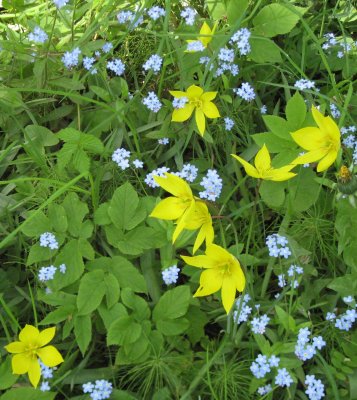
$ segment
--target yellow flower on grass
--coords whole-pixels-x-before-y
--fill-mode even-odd
[[[48,367],[55,367],[64,361],[61,355],[54,346],[46,346],[54,337],[56,328],[54,327],[46,329],[40,332],[37,328],[31,325],[26,325],[19,334],[19,340],[9,344],[4,348],[10,353],[16,354],[12,358],[12,369],[14,374],[23,374],[28,373],[29,380],[34,387],[37,387],[41,374],[39,359]]]
[[[292,163],[297,164],[302,164],[314,162],[319,160],[317,167],[317,171],[320,172],[324,171],[330,167],[336,159],[341,146],[340,141],[340,130],[332,118],[328,116],[326,117],[322,114],[313,105],[312,110],[312,115],[318,127],[308,127],[300,129],[292,133],[291,134],[296,143],[309,152],[296,158]]]
[[[207,48],[208,45],[211,41],[215,31],[217,24],[216,22],[212,30],[206,22],[204,22],[200,30],[200,34],[197,39],[198,40],[186,40],[187,43],[197,42],[197,41],[201,42],[204,48]],[[188,52],[190,52],[189,49]]]
[[[232,156],[240,162],[249,176],[266,180],[279,181],[284,181],[289,179],[295,176],[296,174],[289,171],[296,165],[291,164],[280,168],[276,168],[272,167],[271,162],[271,158],[267,148],[265,144],[263,146],[257,153],[254,160],[254,167],[245,160],[237,155],[231,154]]]
[[[221,289],[222,300],[224,308],[227,313],[228,314],[232,307],[236,296],[236,291],[243,292],[245,285],[245,277],[241,268],[239,261],[225,249],[215,244],[210,244],[206,249],[205,255],[194,256],[194,257],[181,256],[185,263],[192,266],[203,268],[205,268],[200,277],[200,285],[194,296],[195,297],[206,296],[214,293]]]
[[[172,116],[172,121],[177,122],[184,122],[190,118],[195,109],[195,119],[199,132],[203,137],[205,130],[205,117],[213,119],[221,116],[216,106],[212,101],[216,98],[217,92],[204,92],[203,89],[195,85],[191,85],[186,92],[180,91],[170,91],[170,94],[176,98],[186,98],[187,101],[183,107],[174,110]]]
[[[175,175],[169,173],[165,173],[165,177],[154,176],[154,180],[165,190],[173,195],[162,200],[156,206],[149,216],[166,220],[179,220],[173,235],[173,243],[175,241],[184,228],[185,216],[193,209],[195,202],[190,186],[181,178]]]
[[[193,254],[196,252],[205,239],[206,243],[206,247],[213,243],[214,237],[214,230],[212,224],[212,219],[207,207],[205,203],[201,201],[195,201],[195,207],[187,215],[186,219],[184,223],[184,228],[190,230],[195,230],[200,229],[196,238],[193,249]]]

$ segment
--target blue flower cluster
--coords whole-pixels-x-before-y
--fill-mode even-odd
[[[241,55],[246,55],[251,52],[251,47],[249,43],[249,39],[251,35],[251,32],[246,28],[241,28],[241,29],[234,33],[231,38],[229,42],[230,44],[234,44],[238,49]]]
[[[143,64],[143,69],[146,71],[151,70],[157,73],[160,71],[162,64],[163,60],[161,56],[154,54],[156,55],[151,55],[147,61]]]
[[[277,370],[277,374],[275,378],[275,384],[281,387],[290,387],[290,386],[293,382],[293,380],[291,376],[287,370],[285,369],[287,368],[282,368]]]
[[[290,286],[295,289],[299,286],[299,281],[296,279],[298,276],[303,274],[303,268],[299,266],[295,265],[291,265],[288,270],[287,274],[290,279]],[[285,274],[282,274],[278,275],[278,286],[282,288],[286,286],[287,285],[286,278],[285,280],[286,276]]]
[[[140,25],[143,21],[143,17],[128,10],[122,10],[124,11],[120,11],[117,15],[118,22],[121,24],[129,23],[129,29],[133,29]]]
[[[310,330],[306,327],[299,330],[297,343],[295,347],[295,354],[300,360],[305,361],[311,359],[316,353],[316,349],[321,350],[326,344],[326,343],[321,336],[313,337],[312,342],[310,338],[311,334]]]
[[[259,387],[257,390],[257,393],[262,396],[263,396],[271,392],[272,391],[272,387],[271,384],[267,384],[267,385]]]
[[[62,57],[62,62],[64,63],[65,67],[69,69],[78,65],[79,61],[79,55],[81,54],[81,50],[77,47],[78,48],[74,48],[71,52],[69,51],[65,52],[63,56]]]
[[[188,102],[188,98],[184,96],[182,97],[175,97],[172,102],[173,107],[176,109],[180,109],[184,108],[187,102]]]
[[[147,12],[148,16],[155,21],[161,17],[164,17],[166,14],[165,9],[162,8],[162,7],[156,6],[152,6]]]
[[[234,121],[230,118],[229,117],[225,117],[224,120],[225,124],[225,128],[227,131],[231,131],[234,125]]]
[[[107,69],[108,69],[113,72],[118,76],[122,76],[125,71],[125,65],[122,60],[118,59],[112,59],[114,60],[108,61],[107,65]]]
[[[314,375],[306,375],[305,380],[305,385],[307,385],[307,388],[305,392],[309,398],[309,400],[321,400],[325,395],[324,390],[324,386],[320,379],[316,379]]]
[[[316,89],[315,84],[315,82],[305,79],[299,79],[301,80],[297,80],[294,85],[295,88],[300,90],[311,89]]]
[[[206,175],[202,180],[200,184],[205,190],[199,193],[200,198],[206,199],[211,201],[215,201],[220,195],[222,190],[223,185],[222,180],[219,176],[216,170],[210,169],[209,169]]]
[[[165,177],[165,173],[171,171],[169,170],[171,169],[164,166],[156,169],[146,175],[145,182],[149,187],[154,188],[159,187],[159,185],[155,182],[154,177],[154,176]]]
[[[248,320],[248,318],[252,311],[252,309],[248,304],[248,303],[251,299],[250,294],[246,294],[242,297],[240,297],[236,300],[235,305],[236,309],[233,313],[233,319],[236,324],[239,324]]]
[[[59,247],[59,245],[54,235],[55,234],[53,234],[49,232],[46,232],[40,235],[40,246],[43,247],[47,247],[51,249],[51,250],[58,249]]]
[[[254,317],[251,321],[251,330],[256,334],[264,334],[266,329],[267,324],[269,323],[270,319],[266,314],[261,315],[263,316],[258,317]]]
[[[276,257],[283,256],[281,257],[287,258],[291,255],[291,251],[289,247],[287,246],[288,242],[287,238],[278,234],[272,234],[267,236],[266,240],[266,244],[268,248],[269,252],[269,256]]]
[[[158,139],[158,143],[162,145],[166,145],[169,144],[169,138],[163,137],[165,138],[162,138]]]
[[[43,282],[51,280],[55,279],[54,278],[54,276],[57,270],[57,267],[56,267],[52,265],[51,266],[45,267],[41,267],[38,273],[38,279]],[[66,266],[65,264],[61,264],[58,268],[60,272],[63,274],[66,272]]]
[[[44,364],[39,360],[39,362],[41,370],[41,378],[45,379],[44,380],[41,382],[40,389],[43,392],[50,391],[51,389],[49,382],[46,379],[50,379],[53,378],[53,371],[56,370],[56,366],[55,368],[51,368],[47,366]]]
[[[66,6],[69,1],[70,0],[53,0],[53,2],[58,9],[59,7],[59,9],[63,7],[64,6]]]
[[[92,400],[102,400],[109,399],[113,389],[112,387],[112,383],[106,380],[102,379],[103,380],[96,380],[94,384],[91,382],[86,383],[82,385],[83,392],[85,393],[89,393]]]
[[[190,52],[200,52],[205,50],[205,46],[203,44],[200,40],[196,40],[189,42],[187,45],[187,51]]]
[[[186,7],[181,11],[180,15],[185,21],[186,24],[190,26],[194,25],[195,19],[195,18],[197,14],[196,10],[190,7]]]
[[[180,269],[175,265],[172,266],[163,270],[162,271],[162,276],[163,280],[166,285],[172,284],[177,282]]]
[[[322,46],[322,48],[330,54],[332,49],[333,50],[337,51],[337,57],[339,58],[343,58],[345,54],[352,50],[352,43],[347,40],[349,39],[345,38],[337,39],[334,33],[326,33],[324,36],[325,41]]]
[[[44,31],[38,26],[36,26],[33,31],[34,32],[29,33],[28,38],[29,40],[34,42],[37,43],[43,43],[47,41],[48,40],[48,36],[45,31]]]
[[[153,112],[157,113],[161,108],[162,106],[162,104],[159,99],[155,93],[151,91],[148,94],[142,101],[142,102],[147,108]]]
[[[124,170],[130,167],[130,160],[131,152],[123,148],[119,148],[114,151],[112,155],[112,159],[118,166],[121,170]],[[142,168],[144,163],[140,160],[136,159],[132,161],[132,165],[136,168]]]
[[[195,166],[191,164],[184,164],[182,170],[175,174],[178,176],[187,181],[191,183],[197,178],[198,170],[199,169]]]
[[[278,367],[280,362],[280,358],[275,356],[276,355],[271,356],[270,358],[264,355],[261,354],[260,353],[250,367],[250,369],[253,375],[258,379],[263,378],[270,372],[272,368],[276,368]]]
[[[247,82],[243,82],[239,88],[237,88],[233,89],[233,91],[236,95],[249,102],[255,99],[256,95],[253,87]]]

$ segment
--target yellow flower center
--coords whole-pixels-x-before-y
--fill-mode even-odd
[[[191,104],[196,108],[201,109],[203,107],[203,103],[201,99],[200,101],[200,98],[195,97],[197,98],[193,98],[190,100],[190,104]]]

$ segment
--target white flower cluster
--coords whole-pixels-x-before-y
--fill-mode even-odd
[[[157,113],[161,108],[162,107],[162,103],[160,101],[158,97],[155,93],[151,91],[148,94],[142,101],[142,102],[147,108],[153,112]]]
[[[304,79],[299,79],[301,80],[297,80],[294,85],[295,88],[300,90],[311,89],[315,89],[317,90],[315,86],[315,82],[314,82],[310,80]]]
[[[242,297],[240,297],[236,300],[235,305],[236,309],[233,313],[233,319],[236,324],[240,324],[247,321],[249,316],[252,311],[252,307],[248,306],[248,302],[252,299],[251,298],[249,294],[246,294]]]
[[[163,280],[166,285],[172,284],[177,282],[180,269],[175,265],[172,266],[163,270],[162,271],[162,276]]]
[[[146,71],[151,70],[157,73],[160,71],[162,64],[163,60],[161,56],[154,54],[156,55],[151,55],[147,61],[143,64],[143,69]]]
[[[310,337],[311,333],[308,328],[302,328],[299,330],[297,343],[295,347],[295,354],[300,360],[305,361],[311,359],[316,353],[316,349],[321,350],[326,344],[326,343],[321,336],[313,337],[312,340],[312,344]]]
[[[210,169],[209,169],[206,175],[202,180],[200,184],[205,190],[199,193],[200,198],[205,199],[212,201],[216,201],[216,199],[220,196],[222,189],[223,185],[222,180],[219,176],[216,170]]]
[[[241,28],[241,29],[234,33],[229,42],[231,44],[235,44],[238,49],[241,55],[246,55],[251,51],[251,47],[249,43],[249,39],[251,35],[251,32],[246,28]]]
[[[256,95],[253,87],[247,82],[243,82],[239,88],[237,88],[233,89],[233,92],[240,97],[245,100],[249,102],[255,99]]]
[[[112,159],[118,166],[121,170],[124,170],[130,167],[130,160],[131,152],[123,148],[119,148],[114,151],[112,155]],[[143,162],[140,160],[136,159],[132,161],[133,166],[136,168],[143,168]]]

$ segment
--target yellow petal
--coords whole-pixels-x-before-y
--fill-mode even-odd
[[[29,379],[32,385],[36,388],[38,384],[40,379],[41,373],[40,365],[37,358],[31,358],[28,373]]]
[[[212,40],[212,33],[211,29],[207,23],[205,21],[202,26],[200,31],[200,35],[210,35],[208,36],[202,37],[204,36],[199,36],[199,40],[202,42],[205,47],[207,47],[208,43]]]
[[[172,116],[171,121],[176,122],[183,122],[190,118],[194,109],[194,105],[188,103],[182,108],[178,109],[174,109]]]
[[[187,95],[189,98],[190,99],[200,98],[203,92],[203,89],[196,85],[191,85],[187,90]]]
[[[271,167],[271,158],[267,148],[265,144],[264,144],[262,148],[258,151],[255,157],[254,163],[256,168],[258,172],[266,170],[269,170]]]
[[[317,172],[321,172],[326,170],[327,169],[333,164],[337,157],[337,151],[336,151],[330,150],[325,157],[321,159],[317,166]]]
[[[233,280],[234,280],[236,288],[238,291],[243,292],[245,285],[246,282],[245,277],[238,260],[236,260],[236,262],[232,265],[231,266],[231,275]]]
[[[37,340],[38,346],[41,347],[47,344],[53,339],[55,335],[56,327],[50,327],[52,328],[48,328],[40,332],[39,336]]]
[[[166,191],[177,197],[184,199],[193,199],[193,197],[191,189],[187,182],[183,179],[173,174],[165,173],[165,177],[154,176],[153,178],[157,184],[158,184]]]
[[[340,142],[340,132],[338,127],[331,117],[324,117],[324,115],[317,110],[318,109],[313,106],[312,107],[312,113],[315,121],[323,133],[325,135],[329,136],[330,139],[336,144]]]
[[[225,275],[223,279],[221,292],[223,305],[226,312],[228,314],[232,307],[236,296],[236,286],[235,279],[234,279],[229,275]]]
[[[216,118],[220,117],[220,114],[218,109],[215,104],[209,101],[205,101],[203,104],[202,110],[207,118]]]
[[[201,95],[201,100],[206,102],[211,101],[216,97],[218,92],[216,91],[212,91],[210,92],[206,92]]]
[[[26,344],[30,344],[33,345],[37,341],[39,334],[39,332],[37,328],[31,325],[26,324],[26,325],[21,331],[19,335],[19,337],[20,341]]]
[[[253,177],[255,178],[259,178],[261,177],[257,170],[250,164],[242,158],[236,155],[232,154],[231,154],[234,158],[240,162],[248,175]]]
[[[216,292],[221,288],[222,284],[222,279],[223,275],[221,273],[218,269],[209,269],[202,272],[200,278],[200,286],[194,295],[194,297],[208,296]]]
[[[301,147],[306,150],[313,150],[322,147],[326,144],[327,136],[319,129],[315,127],[306,127],[292,133],[291,134],[295,142]]]
[[[284,171],[279,170],[281,169],[278,169],[270,171],[269,176],[264,179],[274,181],[280,182],[278,181],[285,181],[290,179],[297,175],[298,174],[290,172]]]
[[[222,247],[214,244],[209,245],[211,246],[207,246],[206,251],[206,255],[216,262],[214,263],[217,264],[221,264],[227,261],[227,262],[231,260],[232,256],[229,252]]]
[[[202,110],[196,109],[195,116],[197,126],[200,134],[203,136],[205,131],[205,118],[204,114]]]
[[[25,352],[26,347],[24,343],[22,342],[16,341],[11,343],[4,347],[10,353],[20,353]]]
[[[175,220],[181,217],[189,205],[187,202],[179,198],[173,197],[169,197],[159,202],[149,216],[152,217],[157,218],[165,220]]]
[[[22,354],[17,354],[12,357],[12,370],[14,374],[23,374],[28,372],[30,365],[31,358],[25,353],[20,353]]]
[[[177,220],[177,224],[175,230],[174,230],[172,239],[172,243],[174,243],[180,234],[185,228],[185,226],[187,215],[189,215],[192,211],[192,210],[195,206],[195,202],[193,198],[191,203],[181,217]]]
[[[62,356],[59,352],[55,347],[50,345],[42,348],[37,351],[38,354],[44,364],[49,367],[54,367],[58,365],[64,361]]]
[[[195,267],[204,268],[214,268],[216,264],[215,261],[205,255],[200,255],[198,256],[191,257],[187,256],[181,256],[181,257],[187,265],[190,265]]]
[[[290,163],[292,164],[302,164],[314,162],[323,158],[327,154],[328,150],[324,148],[318,148],[318,149],[310,151],[307,153],[300,156],[299,156]]]
[[[169,92],[173,97],[178,98],[185,97],[187,96],[186,92],[180,91],[169,91]]]
[[[203,224],[199,231],[194,244],[193,251],[193,253],[194,255],[199,248],[205,239],[206,235],[206,228]]]

